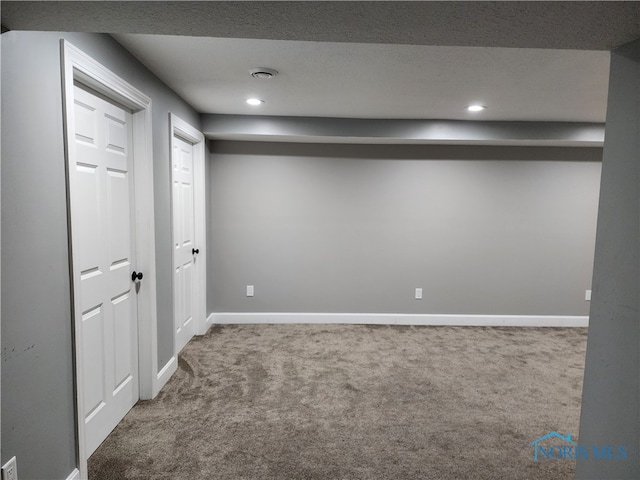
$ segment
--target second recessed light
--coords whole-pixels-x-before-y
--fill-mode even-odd
[[[465,108],[470,112],[479,112],[487,109],[486,105],[482,105],[474,104],[475,105],[470,105]]]
[[[253,106],[258,106],[264,103],[264,101],[256,98],[250,98],[246,100],[246,103]]]

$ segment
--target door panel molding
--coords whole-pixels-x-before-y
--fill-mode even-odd
[[[179,137],[193,145],[193,168],[195,241],[199,252],[195,264],[195,309],[194,314],[196,335],[204,335],[210,325],[207,321],[206,312],[206,267],[207,263],[206,240],[205,186],[205,139],[202,133],[174,114],[170,113],[171,150],[173,156],[174,138]],[[174,227],[172,212],[172,230]],[[179,352],[175,351],[176,357]],[[173,212],[173,204],[171,211]]]
[[[137,268],[145,273],[145,280],[138,293],[138,345],[139,395],[141,399],[149,399],[156,396],[160,388],[157,373],[157,340],[156,270],[155,253],[151,99],[66,40],[61,40],[61,60],[65,148],[67,183],[67,198],[69,225],[70,270],[72,289],[72,306],[74,342],[76,410],[78,442],[78,468],[81,478],[87,478],[87,458],[84,422],[85,417],[83,395],[84,381],[81,369],[83,364],[83,349],[78,347],[78,328],[83,316],[79,295],[74,295],[80,283],[80,271],[72,266],[80,264],[79,252],[72,247],[75,230],[71,215],[74,193],[72,187],[76,182],[75,162],[77,157],[74,134],[75,130],[74,82],[80,83],[128,109],[132,112],[135,206],[135,252]]]

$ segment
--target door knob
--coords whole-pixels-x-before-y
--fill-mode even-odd
[[[199,249],[193,248],[192,251],[192,255],[199,254]]]
[[[132,281],[136,281],[136,279],[138,280],[142,280],[143,277],[143,273],[142,272],[138,272],[134,271],[131,276],[132,280]]]

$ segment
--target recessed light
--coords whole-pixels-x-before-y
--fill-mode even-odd
[[[488,108],[484,105],[479,105],[475,104],[477,105],[470,105],[465,108],[470,112],[479,112],[484,110]]]
[[[264,101],[256,98],[250,98],[246,100],[246,103],[253,106],[258,106],[264,103]]]

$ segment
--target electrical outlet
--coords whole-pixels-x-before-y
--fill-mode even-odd
[[[592,291],[590,290],[586,290],[585,293],[585,301],[591,301],[591,295]]]
[[[246,296],[249,297],[253,297],[254,295],[254,286],[252,285],[247,285],[246,290]]]
[[[17,461],[15,455],[1,468],[2,474],[2,480],[18,480],[17,473]]]
[[[421,300],[423,297],[423,289],[421,288],[416,288],[415,291],[415,299]]]

